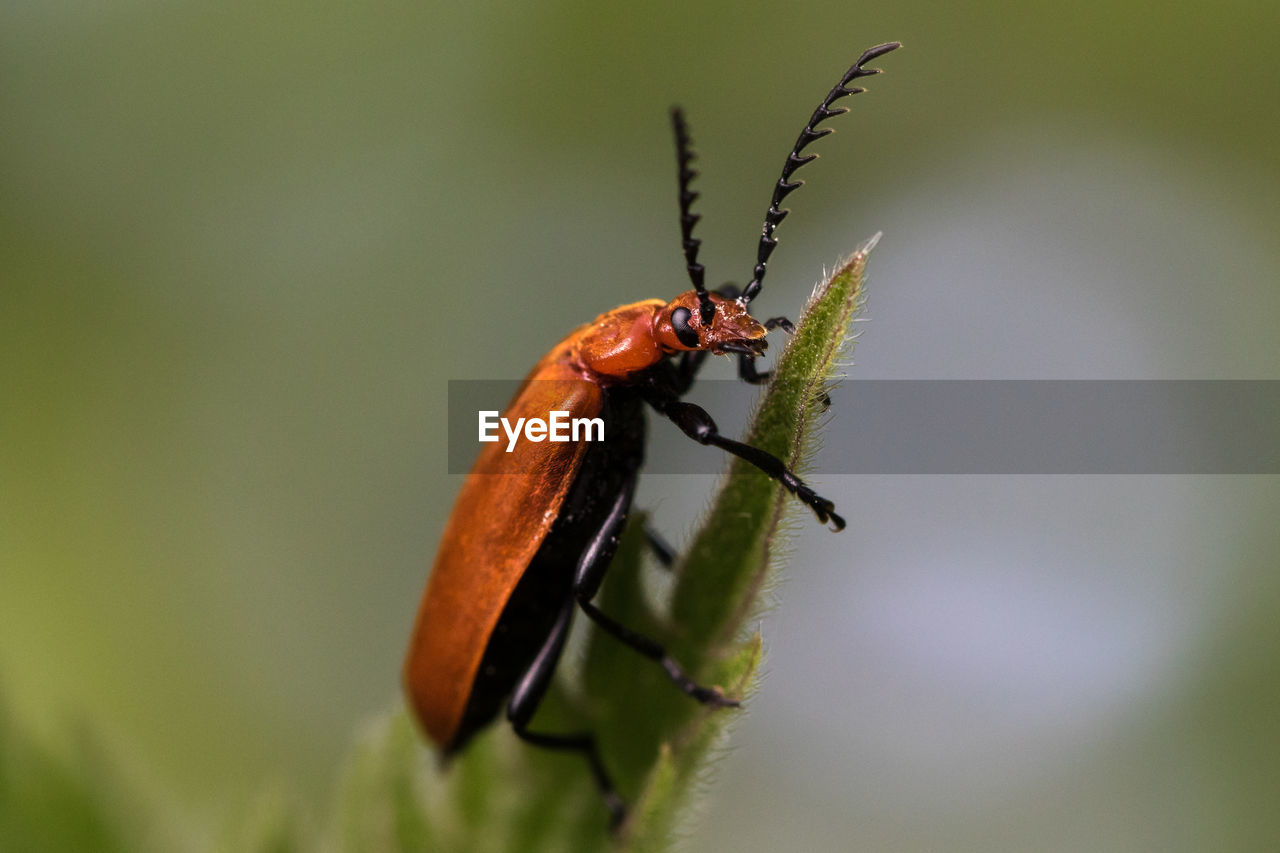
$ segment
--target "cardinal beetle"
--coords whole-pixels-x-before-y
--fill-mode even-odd
[[[681,110],[671,112],[677,152],[680,221],[687,272],[694,288],[667,302],[655,298],[615,308],[573,331],[536,364],[507,407],[509,418],[546,416],[552,410],[605,422],[603,441],[517,443],[503,459],[508,475],[482,474],[508,447],[485,444],[452,509],[419,610],[403,673],[405,692],[424,731],[448,755],[458,751],[505,706],[516,735],[539,747],[580,752],[587,760],[617,827],[626,810],[604,766],[593,734],[533,732],[527,728],[549,685],[577,608],[606,632],[663,667],[677,687],[697,701],[715,707],[738,705],[718,688],[696,684],[658,643],[621,625],[591,604],[616,549],[631,505],[644,452],[644,403],[672,421],[690,438],[742,458],[776,480],[837,531],[846,525],[831,501],[819,496],[773,455],[725,437],[705,410],[683,400],[707,354],[737,354],[740,378],[754,385],[768,378],[752,361],[765,351],[768,329],[794,330],[786,317],[759,322],[748,313],[748,305],[759,293],[776,240],[772,233],[788,212],[780,203],[803,183],[790,176],[817,155],[800,153],[812,142],[832,132],[816,126],[848,109],[831,105],[840,98],[864,91],[850,82],[880,72],[863,65],[899,47],[892,42],[866,50],[815,110],[788,155],[765,215],[752,280],[741,293],[731,286],[709,293],[697,258],[700,242],[691,235],[700,217],[691,212],[694,153]],[[650,540],[664,564],[672,555],[656,537]]]

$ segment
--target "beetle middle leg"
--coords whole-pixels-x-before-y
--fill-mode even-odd
[[[676,552],[672,545],[653,528],[646,524],[643,529],[646,543],[662,567],[669,570],[673,568],[676,560]]]
[[[534,745],[549,749],[579,752],[586,759],[611,815],[611,827],[616,829],[626,818],[626,807],[603,763],[595,736],[588,732],[557,734],[529,731],[528,726],[549,687],[566,641],[575,608],[579,608],[605,631],[645,656],[660,663],[671,679],[682,691],[703,703],[714,707],[739,705],[737,701],[726,698],[720,689],[696,684],[659,643],[640,633],[627,628],[602,612],[591,603],[615,554],[635,491],[637,476],[633,469],[625,478],[599,526],[582,549],[574,574],[570,595],[564,602],[544,643],[517,682],[508,703],[507,716],[517,736]],[[658,537],[649,539],[662,561],[664,550],[668,558],[673,556],[670,547]]]
[[[677,661],[668,654],[662,645],[648,637],[625,627],[602,612],[587,600],[579,599],[578,604],[585,614],[604,630],[645,657],[660,664],[674,684],[685,693],[699,702],[712,707],[738,707],[741,702],[726,696],[720,688],[700,685],[687,675]]]
[[[786,466],[781,459],[763,450],[722,436],[715,422],[705,410],[695,404],[682,401],[667,388],[655,381],[645,385],[645,399],[659,412],[676,424],[685,434],[702,444],[715,446],[745,460],[779,482],[789,491],[811,508],[821,522],[831,522],[837,532],[846,526],[845,520],[835,512],[833,502],[818,495]]]
[[[599,588],[615,552],[625,524],[635,487],[635,476],[633,473],[618,495],[591,543],[585,548],[576,570],[573,585],[574,596],[581,610],[602,629],[640,654],[660,664],[677,687],[699,702],[715,707],[736,707],[740,702],[726,697],[719,688],[700,685],[687,675],[678,662],[668,654],[662,644],[621,624],[600,610],[591,602]]]

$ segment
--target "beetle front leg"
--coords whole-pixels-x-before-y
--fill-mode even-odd
[[[759,372],[755,365],[755,357],[741,352],[738,356],[738,370],[739,378],[746,383],[755,385],[762,384],[770,379],[772,375],[772,371]]]
[[[755,357],[740,352],[738,370],[740,379],[750,384],[762,384],[772,377],[773,371],[758,372],[755,366]],[[777,328],[781,328],[788,334],[794,334],[795,330],[794,324],[788,319],[784,317],[777,317],[766,320],[763,324],[768,331]]]
[[[673,379],[675,386],[676,393],[682,395],[690,389],[708,354],[707,350],[691,350],[683,353],[676,368]]]
[[[756,370],[754,362],[755,356],[744,353],[740,353],[738,357],[738,370],[739,378],[749,384],[762,384],[770,378],[773,372],[767,371],[762,373]],[[794,334],[795,330],[794,324],[785,317],[776,317],[765,320],[763,324],[767,331],[780,327],[788,334]],[[736,300],[742,295],[740,290],[734,283],[727,282],[715,291],[720,296],[729,300]],[[679,392],[682,394],[688,390],[687,386]],[[682,361],[681,367],[682,371],[684,366]]]
[[[834,503],[818,495],[787,467],[780,459],[765,451],[722,436],[710,414],[695,404],[681,401],[654,383],[645,388],[645,399],[659,412],[676,424],[685,434],[702,444],[715,446],[745,460],[779,482],[789,491],[811,508],[822,523],[832,522],[835,531],[843,530],[847,523],[834,509]]]
[[[673,376],[673,381],[677,395],[684,395],[691,387],[708,354],[708,350],[693,350],[682,353]],[[760,372],[755,368],[755,356],[744,353],[738,353],[738,371],[740,379],[750,384],[762,384],[772,376],[772,371]],[[776,317],[766,320],[763,324],[767,330],[781,328],[789,334],[794,334],[795,328],[791,321],[784,317]],[[724,295],[725,288],[719,292]]]

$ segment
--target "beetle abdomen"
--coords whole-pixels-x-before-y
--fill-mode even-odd
[[[460,750],[474,733],[492,721],[500,712],[502,705],[543,644],[565,602],[571,597],[576,565],[623,488],[627,488],[644,458],[644,415],[639,397],[627,387],[606,390],[601,413],[606,425],[604,441],[590,443],[557,518],[504,607],[487,644],[458,729],[446,752]]]
[[[510,454],[502,443],[485,444],[461,490],[446,526],[418,613],[403,671],[404,685],[415,715],[430,738],[443,747],[453,744],[487,645],[502,612],[555,521],[586,454],[587,443],[518,442]],[[507,407],[509,417],[546,417],[550,410],[565,410],[577,417],[598,417],[604,400],[603,390],[564,365],[546,361],[538,365]],[[480,473],[498,469],[520,473]]]

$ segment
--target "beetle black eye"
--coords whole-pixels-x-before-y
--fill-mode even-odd
[[[692,313],[688,309],[681,307],[675,309],[671,315],[672,326],[679,341],[686,346],[693,348],[698,347],[700,343],[697,333],[690,327],[689,322]]]

